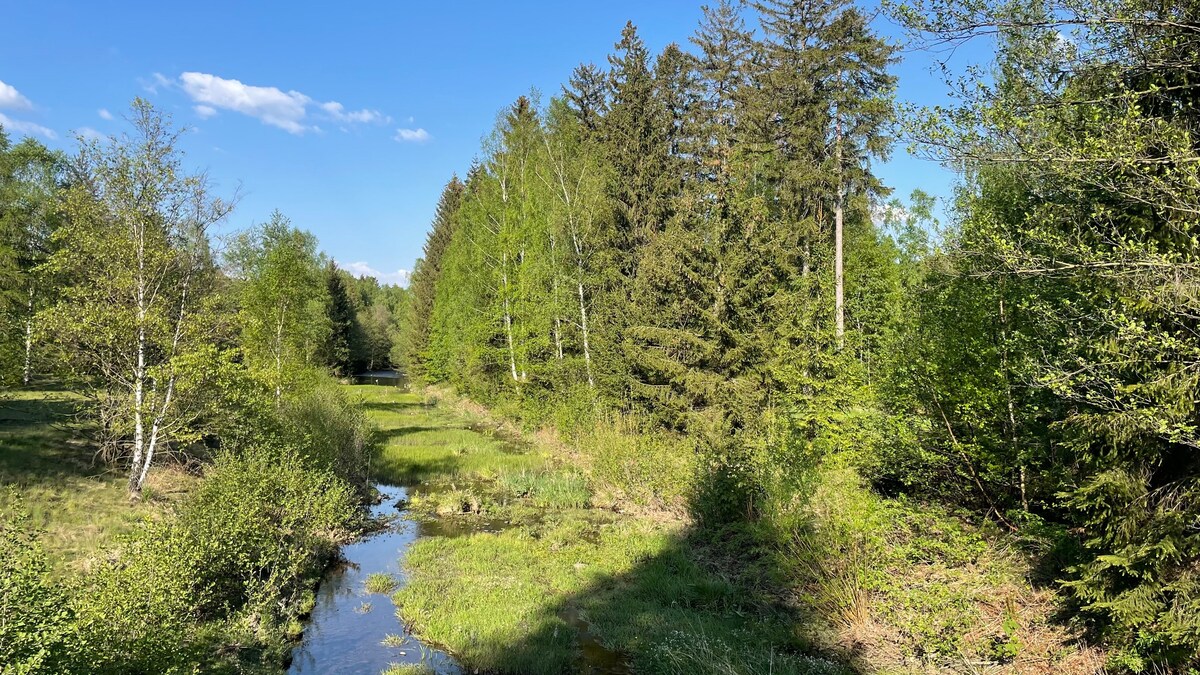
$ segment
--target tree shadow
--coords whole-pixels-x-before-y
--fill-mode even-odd
[[[38,395],[0,401],[0,482],[20,485],[57,483],[67,479],[88,478],[106,473],[107,467],[97,462],[95,456],[79,443],[80,438],[86,438],[86,429],[77,423],[76,418],[80,402],[58,392],[46,392]]]
[[[427,539],[407,588],[398,595],[401,615],[411,621],[418,634],[444,642],[471,669],[494,673],[623,675],[627,673],[702,673],[843,674],[855,671],[838,656],[820,653],[802,628],[818,617],[805,616],[785,593],[788,570],[746,521],[694,520],[686,527],[647,526],[646,521],[599,509],[545,510],[534,519],[520,515],[513,526],[486,530],[487,518],[480,518],[481,529],[464,533],[461,527],[444,534],[432,527],[421,531]],[[699,487],[700,494],[719,489],[729,477],[717,474],[710,479],[719,485]]]

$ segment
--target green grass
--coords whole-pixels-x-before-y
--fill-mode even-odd
[[[509,496],[516,498],[528,498],[535,507],[550,509],[585,508],[590,504],[591,495],[586,479],[582,474],[572,471],[548,471],[536,472],[523,470],[514,472],[506,472],[499,475],[497,481],[499,488]]]
[[[448,647],[472,667],[507,673],[575,673],[583,657],[590,666],[629,660],[639,673],[835,673],[843,670],[829,662],[801,655],[784,616],[763,607],[736,585],[700,562],[686,544],[683,529],[646,519],[617,517],[581,510],[566,510],[549,515],[543,522],[491,533],[421,539],[410,549],[406,561],[410,574],[408,584],[393,597],[404,618],[414,622],[419,634]]]
[[[160,466],[151,471],[143,500],[131,504],[126,491],[126,476],[97,460],[87,427],[75,422],[75,413],[80,400],[75,394],[59,391],[10,392],[0,402],[0,486],[10,486],[20,493],[24,508],[30,513],[33,525],[44,532],[40,539],[57,575],[88,567],[92,556],[116,537],[132,530],[139,520],[162,513],[164,504],[182,497],[196,480],[171,466]],[[0,488],[0,510],[8,504],[9,492]]]
[[[398,584],[397,580],[392,575],[385,573],[371,573],[365,581],[365,589],[367,593],[374,594],[389,594],[393,592]]]
[[[985,663],[991,672],[1099,673],[1103,662],[1097,649],[1084,646],[1081,627],[1060,624],[1053,615],[1061,606],[1052,586],[1032,584],[1034,560],[1024,554],[1018,537],[992,526],[971,524],[937,506],[883,498],[870,491],[851,468],[831,466],[822,472],[797,524],[785,529],[775,568],[796,592],[796,604],[807,612],[807,620],[796,628],[809,642],[846,654],[859,670],[913,673],[935,670],[970,671]]]
[[[447,647],[470,669],[506,673],[575,673],[584,665],[608,668],[630,666],[645,673],[842,673],[838,665],[803,655],[786,614],[690,545],[685,522],[672,518],[623,515],[595,508],[589,479],[550,450],[497,435],[499,425],[445,402],[429,406],[423,396],[380,387],[354,387],[379,429],[384,448],[373,473],[381,480],[419,485],[410,493],[410,509],[441,524],[452,522],[461,526],[434,529],[410,548],[405,558],[408,583],[393,596],[402,618],[426,640]],[[646,446],[621,446],[631,458]],[[636,470],[649,475],[654,472],[646,464]]]
[[[504,472],[537,470],[546,464],[546,454],[518,447],[480,428],[482,421],[443,406],[426,405],[421,396],[389,387],[364,385],[351,387],[352,392],[362,399],[372,421],[377,427],[382,448],[372,472],[378,480],[395,484],[410,485],[437,477],[466,478],[493,478]]]
[[[383,671],[382,675],[436,675],[437,671],[431,667],[424,664],[392,664],[389,668]]]

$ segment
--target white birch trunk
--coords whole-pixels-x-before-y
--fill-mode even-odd
[[[516,367],[512,328],[512,319],[510,311],[509,298],[509,289],[507,263],[507,256],[506,252],[502,251],[502,287],[503,309],[503,317],[506,333],[506,339],[510,363],[511,376],[515,382],[521,382]]]
[[[27,312],[25,324],[25,331],[23,375],[23,385],[28,386],[31,380],[31,360],[33,337],[32,331],[34,316],[35,285],[31,282],[30,284],[27,305]]]
[[[286,302],[281,305],[276,330],[274,350],[276,378],[275,389],[275,394],[276,404],[279,404],[281,397],[282,371],[282,335],[287,306]]]
[[[145,359],[146,344],[145,267],[144,233],[135,225],[135,235],[137,239],[138,272],[136,293],[137,311],[137,329],[136,362],[133,379],[134,395],[134,453],[131,464],[129,480],[130,497],[140,498],[142,467],[145,445],[143,412],[145,379],[146,370]]]
[[[594,389],[595,385],[593,375],[590,351],[589,330],[583,279],[583,265],[581,245],[577,235],[572,233],[573,242],[576,250],[577,284],[579,302],[580,322],[587,377],[590,388]]]

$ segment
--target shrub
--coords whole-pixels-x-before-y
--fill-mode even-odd
[[[375,453],[370,424],[362,408],[349,400],[344,392],[333,380],[326,378],[304,394],[285,403],[279,413],[284,433],[284,444],[296,448],[300,455],[313,466],[329,470],[364,493],[369,482],[371,462]]]
[[[36,541],[36,532],[32,529],[18,497],[14,494],[7,501],[8,505],[0,510],[0,673],[7,675],[48,672],[56,672],[60,667],[72,629],[73,617],[62,591],[49,580],[46,557]]]
[[[228,621],[248,626],[259,641],[270,642],[292,618],[306,610],[307,591],[334,552],[342,530],[355,518],[356,502],[352,488],[331,472],[308,468],[296,452],[271,449],[254,449],[221,455],[197,490],[182,504],[174,519],[148,523],[124,541],[116,555],[87,579],[75,600],[82,650],[77,669],[86,672],[156,673],[189,672],[212,655],[213,622]]]
[[[695,492],[692,487],[698,473],[696,454],[692,440],[663,432],[651,433],[640,432],[631,420],[621,417],[597,424],[594,431],[578,440],[579,450],[590,459],[593,479],[597,485],[613,491],[615,497],[628,500],[642,506],[681,508],[689,495]]]

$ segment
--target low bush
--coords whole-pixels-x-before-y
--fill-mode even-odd
[[[73,628],[73,613],[62,590],[50,581],[47,559],[36,540],[36,535],[17,495],[11,494],[0,511],[0,674],[13,675],[55,671],[63,666]]]
[[[75,669],[82,672],[145,673],[192,672],[194,664],[207,662],[225,630],[241,630],[269,648],[263,654],[268,660],[282,658],[280,641],[290,620],[305,610],[306,596],[357,513],[354,490],[331,472],[311,469],[293,451],[253,450],[221,456],[192,496],[185,501],[174,518],[149,523],[125,541],[107,563],[85,579],[73,602],[78,619],[80,652]]]
[[[312,465],[330,470],[364,494],[369,481],[372,462],[376,454],[376,447],[372,440],[372,429],[362,408],[350,401],[343,389],[331,378],[322,378],[312,390],[299,397],[285,402],[279,412],[286,445],[294,448]]]
[[[693,488],[699,469],[696,452],[691,439],[666,433],[640,433],[633,421],[623,418],[615,418],[597,425],[593,432],[580,436],[577,441],[578,451],[588,459],[594,483],[614,500],[627,501],[637,505],[679,510],[683,508],[689,496],[696,492]]]

